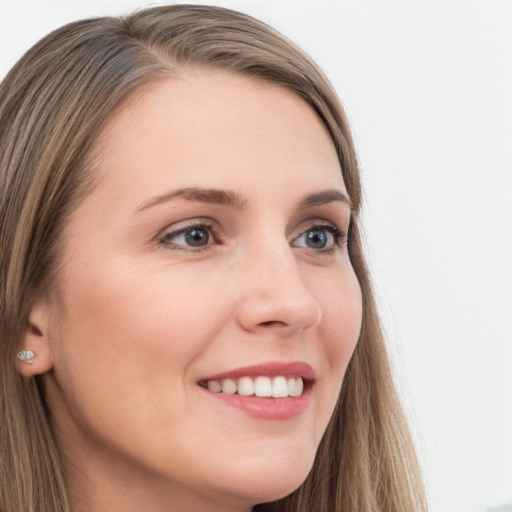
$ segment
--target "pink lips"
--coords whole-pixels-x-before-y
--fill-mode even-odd
[[[253,417],[266,420],[284,420],[291,419],[305,412],[309,405],[311,398],[311,392],[315,378],[315,373],[309,364],[301,362],[282,363],[277,361],[268,363],[244,367],[213,375],[203,378],[198,382],[227,379],[236,379],[246,376],[252,377],[261,376],[274,377],[278,376],[293,377],[301,377],[305,383],[304,391],[300,396],[283,398],[264,398],[253,396],[231,395],[212,392],[202,387],[198,388],[210,397],[226,405],[239,409]]]

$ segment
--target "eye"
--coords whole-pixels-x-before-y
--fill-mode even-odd
[[[161,243],[175,249],[181,249],[185,250],[189,249],[202,249],[212,244],[212,226],[204,224],[195,224],[189,226],[183,227],[177,230],[165,233],[160,239]]]
[[[306,230],[292,242],[292,246],[297,247],[304,247],[320,251],[328,251],[333,249],[335,245],[340,245],[340,242],[344,240],[345,236],[341,233],[339,229],[332,225],[317,225]]]

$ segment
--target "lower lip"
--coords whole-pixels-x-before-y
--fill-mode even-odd
[[[287,420],[298,416],[305,412],[309,405],[311,398],[311,389],[308,385],[304,390],[301,396],[296,397],[276,398],[271,397],[267,398],[253,396],[233,395],[211,392],[201,387],[200,389],[211,397],[228,406],[239,409],[251,416],[259,419],[268,420]]]

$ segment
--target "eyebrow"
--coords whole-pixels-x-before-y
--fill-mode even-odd
[[[300,208],[304,208],[316,206],[320,206],[332,202],[341,202],[345,204],[352,210],[352,204],[348,196],[341,192],[337,190],[327,190],[316,193],[307,196],[300,202]]]
[[[234,192],[216,189],[192,187],[175,190],[166,194],[152,198],[142,204],[136,211],[137,213],[162,203],[167,202],[175,198],[181,198],[189,201],[202,202],[216,205],[227,206],[232,208],[241,209],[245,208],[247,202],[244,197]]]
[[[175,190],[159,196],[154,197],[143,203],[136,211],[136,213],[146,210],[152,207],[169,201],[176,198],[181,198],[186,200],[224,206],[239,209],[244,209],[247,204],[247,198],[234,192],[218,189],[195,187],[188,187]],[[350,199],[343,193],[337,190],[326,190],[320,192],[311,194],[305,197],[299,204],[299,209],[310,207],[319,206],[333,202],[340,202],[346,205],[352,210],[352,205]]]

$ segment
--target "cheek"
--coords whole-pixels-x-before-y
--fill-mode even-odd
[[[186,393],[189,368],[208,346],[222,327],[228,314],[218,301],[219,293],[217,286],[210,281],[192,280],[190,274],[162,269],[134,268],[133,263],[117,259],[109,265],[98,265],[95,271],[81,271],[81,264],[65,270],[65,298],[56,315],[58,328],[54,350],[56,377],[61,380],[61,386],[70,396],[70,401],[93,403],[94,396],[115,397],[125,401],[127,408],[146,408],[152,402],[153,389],[165,389],[166,395],[178,401]],[[215,311],[210,304],[219,304]]]
[[[330,293],[324,296],[324,305],[323,328],[327,333],[324,338],[326,349],[330,356],[331,366],[344,369],[348,363],[357,343],[361,329],[362,315],[362,300],[361,289],[354,272],[351,268],[343,273]]]
[[[319,343],[322,348],[323,363],[322,372],[324,378],[317,381],[318,394],[318,405],[315,415],[318,420],[317,427],[318,440],[323,435],[339,397],[346,370],[358,341],[361,328],[362,314],[362,298],[360,286],[351,266],[327,281],[321,292],[317,292],[317,297],[321,302],[323,314],[321,324],[319,328]]]
[[[55,368],[53,376],[57,384],[49,399],[60,408],[61,418],[83,426],[90,432],[108,436],[111,442],[125,447],[144,442],[133,434],[149,430],[164,432],[190,414],[188,398],[190,391],[188,369],[204,350],[215,334],[217,321],[210,307],[201,308],[201,304],[211,305],[213,301],[204,290],[202,302],[197,302],[198,290],[175,272],[168,281],[163,272],[151,272],[117,261],[110,266],[104,265],[95,272],[80,272],[80,264],[65,270],[65,294],[55,315],[56,321],[53,335]],[[116,432],[114,440],[108,432]]]

